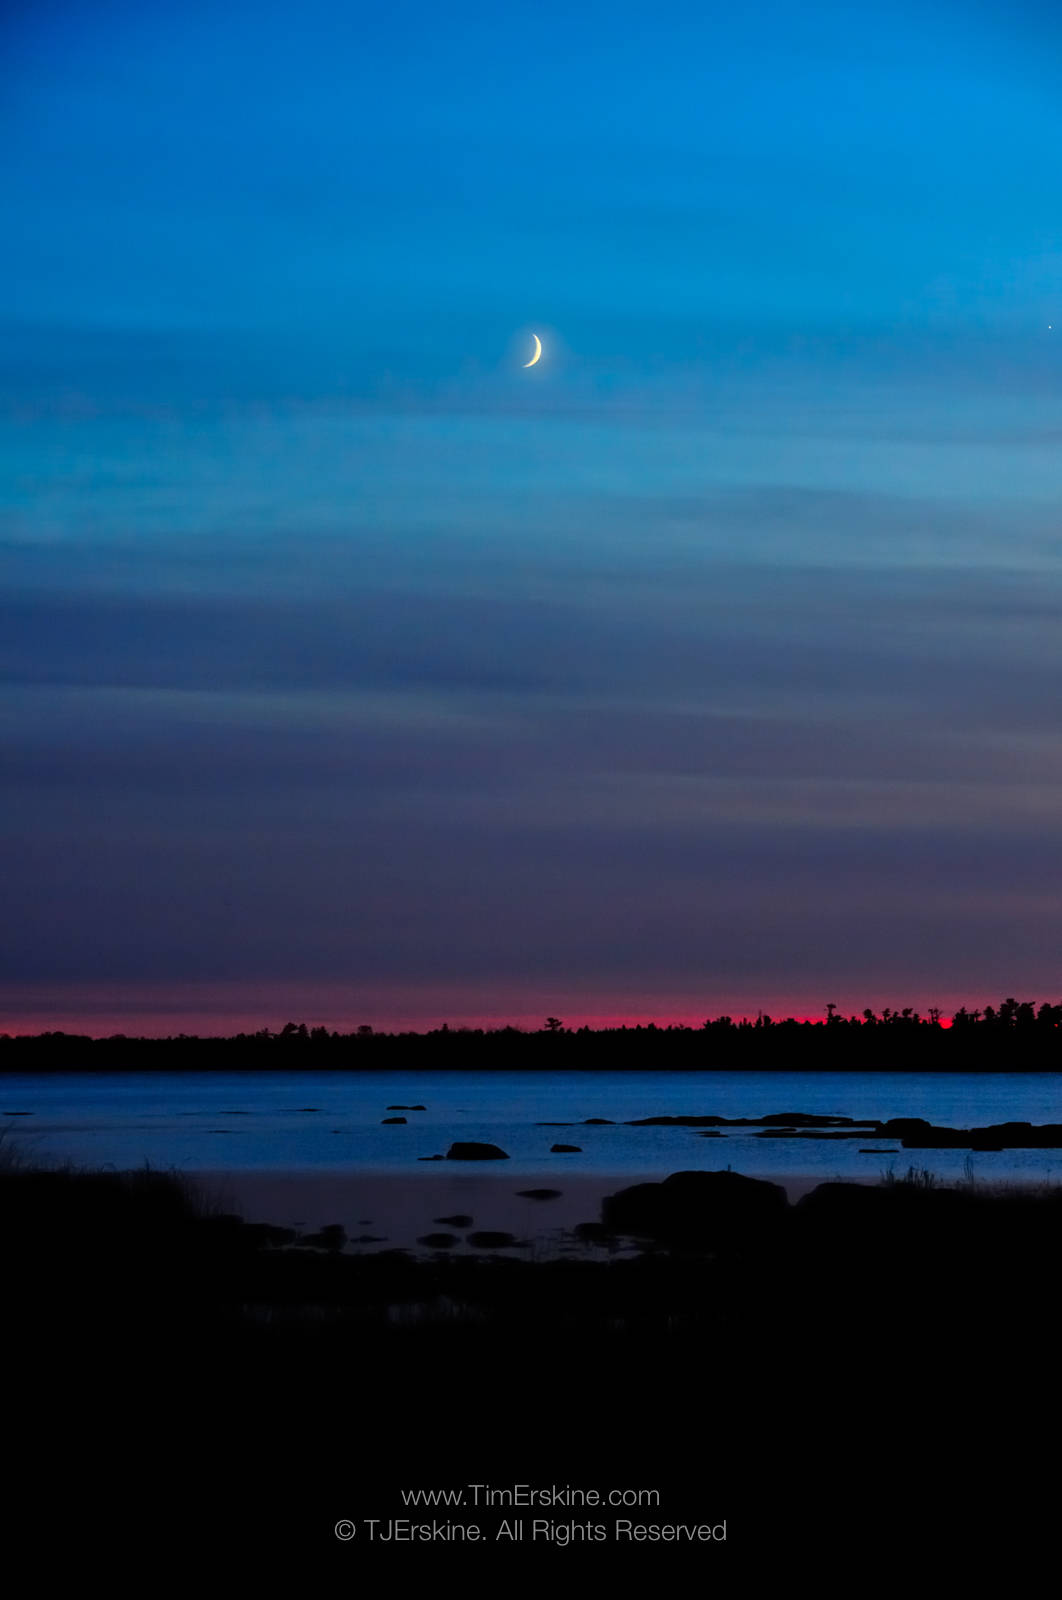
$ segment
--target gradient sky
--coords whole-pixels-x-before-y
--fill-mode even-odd
[[[336,1026],[741,1014],[1058,996],[1062,988],[1062,580],[1062,12],[1048,4],[943,3],[535,4],[107,3],[26,2],[0,20],[1,194],[9,228],[0,261],[0,1028],[201,1032],[299,1019]],[[546,354],[525,372],[534,329]]]

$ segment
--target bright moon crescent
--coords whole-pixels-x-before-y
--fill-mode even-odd
[[[523,364],[525,368],[529,368],[537,363],[542,353],[542,345],[540,340],[537,335],[532,334],[535,344],[535,350],[531,360]]]

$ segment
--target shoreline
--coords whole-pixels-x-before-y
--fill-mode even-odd
[[[307,1230],[339,1224],[348,1236],[347,1250],[369,1253],[385,1249],[416,1248],[418,1239],[447,1225],[441,1219],[457,1216],[472,1217],[469,1227],[505,1232],[534,1246],[565,1242],[577,1224],[600,1221],[602,1199],[627,1187],[660,1180],[668,1174],[559,1172],[555,1169],[536,1174],[466,1171],[437,1172],[434,1163],[431,1171],[401,1176],[388,1169],[367,1169],[358,1172],[312,1169],[279,1169],[275,1171],[198,1171],[181,1174],[209,1202],[250,1222]],[[823,1182],[822,1177],[749,1174],[784,1187],[791,1204]],[[527,1198],[520,1190],[559,1190],[555,1199]],[[881,1180],[878,1174],[852,1181],[875,1184]],[[457,1242],[451,1253],[464,1253],[471,1247]]]

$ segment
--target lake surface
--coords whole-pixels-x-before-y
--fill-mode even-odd
[[[684,1168],[732,1168],[749,1175],[870,1178],[916,1165],[954,1179],[968,1171],[983,1180],[1062,1181],[1062,1151],[907,1151],[874,1136],[848,1140],[757,1138],[756,1130],[732,1129],[713,1139],[679,1127],[578,1126],[585,1118],[606,1117],[616,1123],[656,1115],[760,1116],[783,1111],[877,1118],[916,1116],[958,1128],[1011,1120],[1062,1121],[1062,1076],[1041,1074],[905,1074],[777,1072],[307,1072],[293,1073],[152,1073],[9,1075],[0,1078],[0,1112],[31,1114],[0,1117],[9,1138],[39,1155],[90,1165],[177,1167],[190,1173],[373,1172],[420,1178],[440,1172],[417,1158],[444,1153],[453,1140],[482,1140],[500,1145],[512,1159],[488,1169],[501,1177],[572,1173],[660,1176]],[[554,1141],[581,1145],[579,1155],[551,1155]],[[863,1146],[895,1147],[895,1155],[860,1154]],[[387,1115],[405,1115],[406,1126],[382,1126]],[[545,1120],[576,1124],[567,1128],[535,1126]],[[390,1106],[415,1104],[426,1110],[389,1111]]]

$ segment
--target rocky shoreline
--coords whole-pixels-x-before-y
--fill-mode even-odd
[[[94,1532],[128,1546],[142,1528],[157,1538],[159,1506],[179,1518],[181,1545],[239,1552],[250,1528],[273,1553],[286,1544],[299,1556],[328,1547],[337,1518],[403,1516],[401,1494],[414,1485],[549,1483],[658,1489],[665,1521],[726,1521],[744,1567],[769,1547],[807,1552],[810,1540],[855,1540],[864,1555],[879,1549],[884,1524],[895,1556],[923,1513],[938,1528],[939,1450],[947,1450],[949,1487],[973,1496],[989,1459],[1007,1467],[1005,1485],[991,1479],[993,1516],[1029,1515],[1036,1491],[1037,1388],[1052,1372],[1062,1192],[936,1186],[924,1174],[875,1185],[828,1181],[792,1202],[781,1186],[728,1171],[674,1172],[658,1183],[617,1185],[582,1227],[593,1254],[547,1259],[500,1249],[489,1216],[438,1210],[434,1228],[469,1241],[464,1255],[425,1234],[427,1252],[344,1250],[341,1229],[283,1230],[209,1208],[192,1186],[164,1173],[15,1168],[0,1172],[0,1219],[9,1371],[8,1434],[19,1441],[19,1474],[37,1498],[20,1509],[20,1526],[63,1500],[65,1537],[76,1522],[79,1551]],[[558,1200],[525,1193],[520,1203],[548,1211]],[[105,1458],[82,1441],[120,1442]],[[971,1498],[964,1515],[973,1533],[980,1522]]]
[[[713,1115],[657,1116],[629,1121],[626,1126],[676,1126],[709,1130],[730,1128],[759,1129],[758,1137],[840,1139],[872,1137],[896,1140],[903,1149],[961,1148],[979,1151],[1062,1148],[1062,1122],[1037,1125],[1022,1121],[1012,1121],[978,1128],[962,1129],[933,1125],[924,1118],[856,1119],[844,1116],[797,1113],[774,1113],[762,1118],[727,1118]]]

